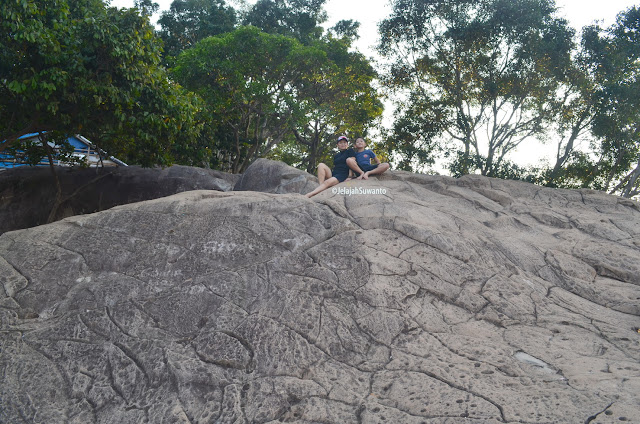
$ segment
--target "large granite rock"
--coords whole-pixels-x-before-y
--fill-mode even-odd
[[[554,190],[517,182],[468,177],[459,180],[394,172],[382,178],[339,184],[340,194],[328,190],[310,200],[300,195],[241,192],[192,191],[1,235],[0,240],[0,344],[0,422],[93,423],[275,423],[616,423],[637,421],[640,416],[640,211],[637,203],[590,191]]]
[[[279,194],[292,193],[304,194],[313,190],[318,184],[317,178],[304,171],[292,167],[282,162],[260,158],[253,162],[239,178],[234,188],[235,191],[256,191],[266,193],[275,193]]]
[[[57,171],[61,183],[64,201],[57,210],[54,220],[76,215],[96,212],[120,205],[163,197],[185,191],[202,189],[226,191],[231,190],[240,176],[207,169],[175,165],[167,168],[116,167],[97,169],[76,169],[58,166]],[[41,167],[22,167],[0,172],[0,233],[45,224],[54,205],[56,194],[56,185],[49,168]]]

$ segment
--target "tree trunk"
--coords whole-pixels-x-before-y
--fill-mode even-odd
[[[46,222],[50,223],[54,222],[60,205],[62,204],[62,189],[59,177],[57,172],[53,163],[53,150],[47,142],[46,138],[42,132],[39,136],[40,141],[47,151],[47,155],[49,163],[49,167],[53,175],[56,186],[56,196],[52,207]]]
[[[235,153],[236,153],[231,166],[231,173],[235,174],[238,173],[238,170],[240,158],[240,137],[239,132],[236,128],[235,131]]]
[[[317,166],[319,144],[319,135],[317,130],[314,135],[311,143],[309,156],[309,160],[307,168],[307,173],[314,174]]]
[[[608,191],[612,181],[616,173],[616,170],[619,166],[622,155],[622,153],[619,153],[616,157],[614,164],[613,164],[609,173],[607,176],[606,182],[604,187],[604,191]]]
[[[560,144],[558,147],[558,152],[556,156],[557,159],[548,181],[546,182],[546,186],[553,187],[556,179],[560,176],[561,170],[566,163],[569,157],[574,149],[574,145],[582,129],[582,126],[586,118],[586,114],[573,126],[572,130],[571,135],[564,149],[562,156],[560,156]]]
[[[624,188],[622,193],[622,197],[629,198],[637,194],[634,188],[640,176],[640,158],[638,163],[635,169],[634,169],[628,182]]]

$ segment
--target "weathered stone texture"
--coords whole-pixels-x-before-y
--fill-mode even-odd
[[[387,189],[385,195],[338,195],[329,190],[309,200],[298,194],[193,191],[71,218],[49,225],[7,233],[0,237],[0,342],[0,422],[137,423],[439,423],[603,423],[636,422],[640,416],[640,210],[636,203],[590,191],[553,190],[522,183],[471,176],[460,179],[392,172],[378,180],[344,182],[341,186]]]
[[[98,212],[115,206],[164,197],[181,192],[192,190],[210,190],[231,191],[240,176],[209,169],[176,165],[168,168],[141,168],[137,166],[81,169],[65,167],[55,167],[60,181],[63,201],[52,217],[54,221],[76,215]],[[0,233],[46,224],[56,199],[56,183],[49,168],[25,166],[0,172]]]
[[[251,164],[244,173],[240,175],[237,182],[234,187],[234,191],[257,191],[267,193],[275,193],[279,194],[292,193],[304,194],[313,190],[317,185],[317,178],[303,171],[289,166],[282,162],[260,158]]]

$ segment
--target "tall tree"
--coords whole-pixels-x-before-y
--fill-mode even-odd
[[[543,180],[546,185],[565,187],[587,187],[608,191],[630,197],[638,194],[640,170],[640,52],[640,10],[634,7],[619,14],[617,21],[607,30],[595,25],[583,28],[581,48],[575,55],[574,65],[559,93],[564,95],[559,99],[558,129],[560,136],[555,164],[544,172]],[[577,149],[576,142],[579,137],[591,139],[589,151]]]
[[[193,46],[199,41],[207,37],[221,34],[233,30],[236,23],[236,11],[223,0],[174,0],[168,10],[163,12],[158,20],[160,27],[159,35],[164,43],[164,55],[166,64],[173,64],[177,56],[183,51]]]
[[[215,153],[217,167],[234,173],[243,172],[254,159],[264,156],[277,144],[283,140],[291,126],[291,122],[299,107],[296,88],[303,75],[317,64],[320,52],[303,46],[294,38],[273,34],[267,34],[254,27],[240,27],[233,32],[205,39],[180,55],[173,73],[178,81],[201,96],[207,104],[210,122],[215,123],[210,134],[216,140]]]
[[[599,101],[593,126],[594,133],[601,141],[598,147],[601,157],[598,167],[606,173],[603,186],[598,188],[618,193],[626,197],[632,197],[640,193],[640,8],[633,7],[618,15],[615,25],[600,34],[594,29],[585,41],[591,53],[592,62],[598,67],[596,83]],[[614,186],[616,180],[621,181]]]
[[[498,174],[508,153],[524,141],[543,132],[545,121],[550,118],[552,110],[550,100],[558,86],[560,76],[569,65],[573,32],[564,20],[554,18],[554,0],[393,0],[392,15],[380,24],[381,40],[378,51],[392,62],[386,81],[395,89],[420,105],[408,111],[425,110],[425,118],[442,120],[430,127],[442,130],[434,134],[422,134],[459,143],[456,173],[464,174],[478,168],[483,175],[492,176]]]
[[[295,144],[288,146],[308,172],[313,173],[319,161],[324,161],[335,144],[335,134],[351,134],[355,136],[366,136],[369,128],[375,120],[381,116],[383,108],[378,93],[373,84],[376,73],[366,58],[361,53],[349,51],[350,38],[346,36],[339,39],[329,37],[313,42],[310,46],[320,52],[318,64],[303,74],[298,86],[298,113],[292,123],[292,128]]]
[[[581,167],[576,165],[583,162],[586,157],[582,155],[579,146],[581,141],[590,140],[592,136],[592,131],[598,100],[595,88],[595,81],[592,67],[585,58],[585,52],[582,47],[575,55],[574,62],[570,69],[566,72],[562,83],[556,91],[557,95],[554,103],[555,117],[549,124],[548,132],[552,135],[555,145],[555,161],[552,166],[544,170],[541,182],[550,187],[560,187],[575,182],[576,173]]]

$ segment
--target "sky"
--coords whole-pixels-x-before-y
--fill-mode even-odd
[[[368,57],[375,60],[376,56],[375,47],[378,39],[377,30],[378,23],[390,14],[389,0],[326,0],[325,9],[328,14],[328,20],[323,26],[328,29],[338,21],[352,19],[360,22],[359,39],[355,44],[356,48]],[[635,5],[640,5],[640,0],[556,0],[559,16],[567,19],[570,25],[579,32],[581,28],[597,21],[601,26],[606,27],[614,23],[617,14]],[[554,153],[552,148],[534,143],[528,143],[522,146],[509,157],[521,166],[538,164],[541,159],[551,160]],[[154,0],[160,5],[160,11],[152,18],[152,22],[156,21],[160,13],[164,10],[168,10],[173,0]],[[135,0],[112,0],[110,5],[118,7],[133,7]],[[386,127],[392,120],[393,106],[386,104],[384,123]],[[238,0],[227,0],[227,3],[237,8]],[[247,3],[253,4],[256,0],[248,0]]]

